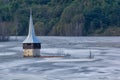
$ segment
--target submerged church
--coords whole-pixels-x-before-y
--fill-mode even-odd
[[[27,37],[23,42],[23,46],[24,52],[23,56],[24,54],[24,57],[40,57],[40,56],[41,42],[39,40],[36,36],[34,31],[34,27],[32,17],[32,11],[30,11],[30,15],[29,26],[29,32]]]

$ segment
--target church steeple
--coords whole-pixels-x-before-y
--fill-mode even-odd
[[[32,10],[30,8],[30,14],[29,27],[29,34],[27,35],[31,36],[35,36],[34,28],[32,16]]]
[[[29,26],[29,30],[27,38],[23,41],[24,57],[39,57],[40,55],[41,44],[39,40],[35,35],[33,22],[32,15],[32,10],[30,10],[30,15]]]
[[[32,10],[30,8],[30,13],[29,26],[29,32],[27,38],[22,42],[25,43],[40,43],[40,42],[35,35],[33,22],[32,15]]]

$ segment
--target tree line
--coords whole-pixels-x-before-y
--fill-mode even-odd
[[[29,13],[29,9],[32,8],[33,13],[33,17],[36,33],[38,35],[44,35],[65,36],[80,36],[99,35],[97,36],[106,35],[120,35],[120,0],[0,0],[0,31],[1,29],[0,33],[1,33],[5,32],[2,30],[3,26],[4,28],[8,33],[5,34],[14,35],[27,35],[28,31]]]

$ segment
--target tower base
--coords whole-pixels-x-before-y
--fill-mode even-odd
[[[23,56],[26,57],[40,57],[40,49],[24,49],[24,53]]]

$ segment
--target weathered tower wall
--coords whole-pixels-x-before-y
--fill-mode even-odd
[[[23,44],[24,54],[23,53],[24,57],[39,57],[40,55],[41,44],[39,43],[25,43]]]

